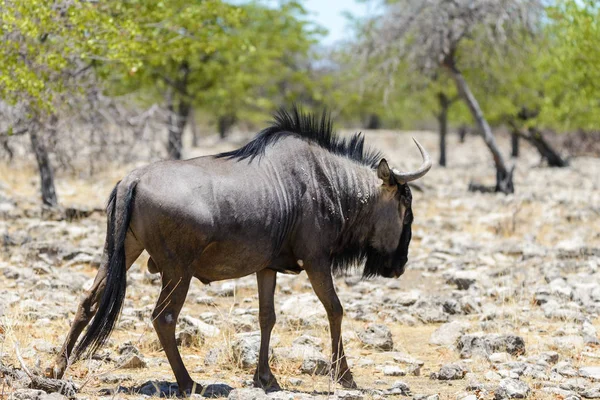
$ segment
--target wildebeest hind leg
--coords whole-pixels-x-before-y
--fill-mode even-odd
[[[62,378],[67,367],[69,358],[71,356],[75,343],[96,312],[97,306],[105,287],[108,263],[107,244],[105,244],[104,252],[100,266],[92,286],[85,294],[78,307],[75,317],[61,349],[52,366],[46,369],[46,376],[54,378]],[[126,263],[127,270],[139,256],[144,249],[131,234],[128,234],[125,241]]]
[[[186,298],[190,283],[191,277],[183,276],[163,267],[162,268],[162,289],[155,308],[152,314],[153,324],[162,346],[165,352],[178,384],[180,393],[184,394],[188,394],[192,392],[201,393],[202,387],[194,382],[188,372],[183,362],[176,343],[175,330],[178,317]]]
[[[357,386],[349,369],[342,344],[341,327],[343,315],[343,309],[340,301],[336,293],[330,269],[328,268],[319,269],[307,268],[306,271],[314,291],[326,310],[329,320],[332,345],[332,372],[336,380],[342,384],[345,388],[356,388]]]
[[[269,346],[271,333],[276,321],[276,316],[274,308],[274,292],[276,284],[276,271],[269,269],[264,269],[257,272],[257,278],[259,297],[259,320],[261,331],[261,340],[258,363],[254,377],[254,386],[265,389],[267,392],[279,390],[281,389],[275,377],[270,370],[269,361]]]

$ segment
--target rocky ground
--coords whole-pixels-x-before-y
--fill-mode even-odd
[[[311,398],[366,399],[399,398],[432,399],[502,399],[507,398],[562,399],[600,398],[600,347],[597,332],[600,307],[600,159],[575,158],[568,169],[549,169],[540,164],[534,150],[524,147],[515,175],[516,195],[477,194],[466,192],[470,180],[493,184],[494,171],[481,139],[472,137],[463,145],[450,140],[449,168],[435,168],[422,181],[423,192],[413,192],[415,221],[407,273],[398,280],[375,279],[362,282],[358,274],[337,278],[337,287],[346,311],[343,328],[346,351],[360,390],[350,391],[335,387],[328,377],[329,339],[326,317],[305,276],[279,276],[276,297],[278,320],[273,337],[273,370],[285,391],[267,395],[250,387],[258,346],[258,304],[254,276],[205,286],[194,282],[178,324],[184,361],[195,379],[221,389],[231,399],[306,399]],[[105,217],[99,212],[69,222],[52,213],[42,212],[37,204],[37,181],[31,165],[0,166],[0,352],[2,368],[21,367],[17,353],[33,375],[48,366],[65,336],[83,290],[91,285],[104,239]],[[159,276],[148,274],[144,255],[129,271],[127,297],[120,322],[107,347],[94,358],[71,365],[66,376],[78,386],[77,398],[140,398],[150,396],[173,397],[177,385],[154,332],[149,318],[160,289]],[[63,204],[91,209],[102,206],[114,182],[131,167],[110,170],[88,181],[60,175],[58,191]],[[369,132],[367,138],[401,168],[419,165],[419,156],[407,133]],[[0,395],[19,399],[63,397],[26,388],[31,380],[20,370],[15,375],[5,374]],[[436,135],[428,133],[414,133],[436,158]],[[205,141],[201,153],[211,153],[234,145]]]

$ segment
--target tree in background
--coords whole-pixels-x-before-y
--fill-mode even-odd
[[[535,147],[549,166],[563,167],[569,164],[543,135],[545,130],[561,130],[596,129],[600,121],[596,110],[600,101],[600,93],[597,82],[600,77],[594,65],[600,60],[595,44],[600,38],[600,12],[596,3],[591,1],[583,2],[558,1],[546,8],[546,18],[536,35],[522,34],[517,46],[513,46],[501,57],[492,49],[482,49],[487,67],[475,62],[464,71],[486,115],[492,124],[506,123],[512,131],[512,156],[518,156],[518,139],[524,139]]]
[[[294,1],[281,2],[278,7],[270,7],[255,1],[235,6],[219,0],[196,2],[173,0],[158,2],[145,0],[115,6],[119,11],[116,19],[132,21],[136,26],[138,34],[135,39],[143,51],[133,56],[140,60],[139,67],[114,76],[115,93],[135,93],[141,98],[151,102],[159,98],[168,111],[167,127],[168,133],[167,150],[170,158],[179,159],[182,155],[182,138],[193,108],[199,108],[215,117],[220,132],[223,137],[240,116],[246,119],[248,111],[260,110],[261,115],[281,104],[281,97],[277,91],[280,86],[303,78],[305,72],[296,70],[299,60],[306,60],[311,46],[315,43],[313,36],[319,32],[303,19],[305,12],[301,5]]]
[[[129,42],[124,32],[130,32],[130,27],[115,23],[102,7],[86,2],[61,2],[2,0],[0,4],[0,37],[3,44],[0,49],[0,100],[2,104],[3,125],[0,137],[8,137],[18,135],[29,135],[31,147],[37,162],[41,184],[41,196],[43,204],[53,207],[58,204],[54,181],[54,174],[49,155],[49,146],[56,137],[61,112],[76,109],[81,102],[86,102],[90,94],[99,92],[99,84],[94,72],[95,62],[113,57],[127,61],[128,48],[120,45]]]
[[[131,25],[134,33],[131,57],[138,62],[129,69],[119,69],[108,75],[112,82],[112,94],[117,95],[132,93],[140,98],[152,101],[159,97],[167,110],[167,152],[169,157],[175,159],[181,158],[183,132],[188,122],[194,103],[206,91],[214,86],[220,77],[220,65],[224,59],[242,57],[251,50],[245,46],[244,40],[235,34],[240,26],[243,13],[242,9],[219,0],[191,1],[177,0],[155,1],[145,0],[130,2],[112,0],[107,3],[111,5],[114,20]]]
[[[247,50],[244,54],[226,53],[218,60],[215,84],[208,90],[200,95],[198,103],[200,108],[216,118],[219,134],[223,138],[238,120],[256,120],[258,116],[262,122],[265,115],[283,104],[309,100],[314,89],[310,76],[313,62],[316,56],[313,49],[322,30],[307,20],[307,12],[299,2],[295,1],[282,2],[276,7],[266,6],[257,1],[241,5],[243,12],[239,26],[233,33]]]
[[[506,163],[496,143],[495,138],[478,102],[460,69],[465,53],[463,48],[465,43],[475,43],[482,48],[487,47],[498,49],[514,44],[514,34],[526,30],[534,33],[540,20],[542,8],[541,2],[537,0],[483,0],[475,2],[464,0],[449,1],[441,0],[402,0],[385,4],[386,11],[372,30],[370,52],[385,59],[382,66],[393,71],[403,60],[423,74],[430,76],[441,70],[452,78],[460,95],[467,105],[493,158],[496,168],[496,182],[495,191],[506,193],[513,193],[512,171]]]
[[[600,52],[597,47],[600,40],[600,8],[598,2],[594,0],[571,1],[567,0],[557,0],[548,10],[550,22],[547,27],[547,33],[552,43],[539,68],[546,73],[543,88],[543,105],[539,118],[539,124],[560,129],[572,129],[597,130],[600,123],[600,115],[598,108],[600,101]]]

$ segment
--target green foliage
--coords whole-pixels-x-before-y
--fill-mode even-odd
[[[121,94],[144,89],[161,93],[169,86],[176,86],[184,63],[190,70],[186,88],[176,88],[180,95],[187,95],[205,86],[215,74],[206,62],[224,50],[240,51],[240,44],[232,40],[231,33],[240,23],[242,13],[241,9],[218,0],[191,1],[177,0],[165,0],[161,1],[139,0],[122,1],[112,0],[114,20],[126,22],[132,26],[133,40],[129,47],[129,58],[134,62],[129,64],[130,68],[104,71],[113,81],[113,94]]]
[[[276,6],[256,0],[237,5],[221,0],[126,0],[86,1],[0,0],[0,99],[11,104],[23,104],[30,115],[52,113],[65,105],[72,107],[74,98],[97,84],[111,95],[134,93],[144,102],[161,102],[168,98],[176,105],[185,102],[216,118],[225,116],[260,122],[277,106],[298,102],[312,109],[327,107],[340,119],[362,126],[374,113],[389,127],[413,127],[433,119],[438,112],[437,94],[441,92],[452,98],[457,95],[454,85],[443,72],[424,76],[409,65],[397,65],[392,77],[377,68],[381,60],[371,59],[365,63],[360,57],[363,35],[377,22],[372,19],[351,19],[359,38],[332,51],[317,51],[316,45],[323,30],[312,23],[300,1],[283,1]],[[480,45],[477,31],[462,41],[455,57],[490,123],[498,125],[515,116],[522,107],[541,111],[531,124],[560,129],[597,129],[600,123],[600,49],[600,8],[595,0],[556,0],[548,8],[536,35],[524,34],[504,51]],[[454,104],[449,119],[456,124],[471,121],[470,113],[462,104]]]
[[[538,126],[557,130],[596,129],[600,123],[600,115],[597,111],[600,104],[600,72],[597,67],[600,62],[600,50],[597,45],[600,40],[600,9],[594,1],[577,2],[562,0],[547,8],[547,22],[536,36],[525,35],[505,54],[484,54],[485,65],[473,64],[464,73],[472,84],[473,89],[491,123],[497,125],[515,118],[522,108],[539,111],[538,116],[525,122],[525,126]]]
[[[322,30],[309,23],[302,5],[295,1],[282,2],[277,8],[253,2],[238,6],[219,0],[188,1],[184,0],[142,0],[91,2],[61,2],[1,0],[0,34],[4,44],[0,50],[0,98],[11,103],[26,101],[31,112],[53,112],[65,96],[85,89],[82,71],[93,69],[93,76],[108,80],[108,95],[119,95],[134,92],[147,101],[153,102],[168,95],[175,104],[185,102],[208,110],[216,116],[266,110],[270,111],[277,105],[302,99],[298,95],[312,91],[308,71],[310,52]]]
[[[61,95],[71,91],[81,90],[78,83],[87,67],[96,60],[114,60],[127,61],[130,52],[128,46],[124,46],[135,33],[128,21],[117,23],[107,11],[107,6],[89,2],[49,2],[42,0],[0,0],[0,37],[3,44],[0,49],[0,99],[12,104],[19,103],[26,104],[30,113],[43,113],[52,111],[62,100]]]
[[[595,0],[577,1],[561,0],[547,10],[552,22],[549,24],[547,34],[551,43],[548,52],[539,65],[539,70],[544,72],[543,87],[543,111],[540,115],[540,120],[544,125],[566,129],[597,129],[600,124],[600,114],[598,110],[600,106],[600,50],[600,7]]]
[[[153,102],[170,95],[172,103],[189,103],[216,116],[239,116],[253,119],[258,113],[261,119],[277,105],[296,100],[295,96],[309,85],[306,73],[300,63],[309,63],[309,53],[321,31],[305,19],[306,12],[298,2],[288,1],[275,8],[253,2],[235,6],[219,0],[209,0],[198,2],[175,0],[156,2],[148,0],[126,2],[119,7],[119,19],[133,21],[139,34],[134,38],[139,50],[134,53],[139,62],[135,67],[111,76],[113,94],[135,92],[148,101]]]
[[[311,97],[315,88],[310,77],[311,62],[314,58],[313,47],[317,42],[317,38],[322,34],[322,30],[306,20],[306,10],[296,1],[283,2],[278,8],[267,7],[258,2],[253,2],[241,6],[243,11],[240,26],[231,33],[231,39],[240,45],[241,52],[230,48],[214,60],[215,74],[214,84],[203,93],[199,93],[198,104],[204,109],[216,116],[229,116],[253,120],[264,120],[266,114],[281,105],[304,100]]]

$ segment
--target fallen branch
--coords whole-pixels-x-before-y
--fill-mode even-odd
[[[536,148],[540,154],[542,158],[547,160],[549,166],[554,167],[565,167],[569,165],[568,160],[563,159],[561,156],[551,145],[545,138],[540,130],[535,127],[529,127],[527,133],[522,132],[521,130],[514,121],[508,121],[512,129],[512,136],[524,139]]]
[[[42,377],[34,374],[28,369],[22,357],[17,343],[15,343],[15,352],[22,369],[30,380],[29,388],[41,390],[47,393],[58,393],[74,399],[78,390],[74,383],[64,380],[54,379]]]

